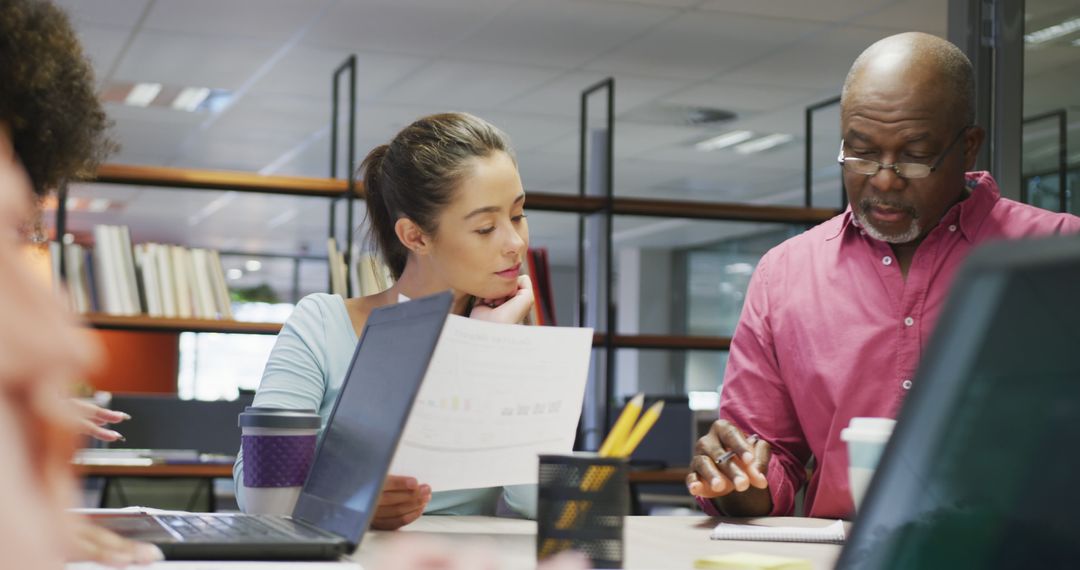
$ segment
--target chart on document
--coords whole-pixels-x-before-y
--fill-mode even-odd
[[[530,483],[536,483],[538,453],[565,453],[571,450],[581,410],[591,350],[592,330],[581,328],[503,325],[450,315],[440,337],[428,371],[408,421],[390,473],[413,476],[436,491]]]

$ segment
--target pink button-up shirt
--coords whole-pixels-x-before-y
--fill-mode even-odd
[[[754,432],[771,444],[773,453],[767,475],[775,515],[792,515],[796,493],[806,481],[805,466],[812,455],[818,460],[805,495],[805,512],[812,517],[848,518],[854,511],[848,485],[846,447],[839,434],[853,416],[895,417],[911,384],[925,342],[930,334],[957,269],[973,247],[988,240],[1080,231],[1080,217],[1050,212],[1000,197],[996,183],[986,171],[966,175],[972,195],[950,209],[917,249],[905,281],[889,244],[869,238],[858,226],[850,210],[772,249],[761,259],[752,277],[739,324],[732,340],[719,414],[749,434]],[[706,510],[716,514],[708,501],[701,501]]]

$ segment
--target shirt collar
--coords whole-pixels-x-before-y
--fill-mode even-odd
[[[970,195],[965,199],[951,207],[940,220],[939,225],[957,224],[963,235],[969,242],[973,242],[984,221],[1000,197],[1000,190],[994,178],[987,171],[966,172],[965,183]],[[849,204],[843,214],[837,232],[827,232],[826,242],[842,235],[850,228],[852,232],[860,231],[859,224],[853,213]]]
[[[970,194],[968,198],[954,205],[942,218],[940,224],[956,224],[965,238],[970,242],[974,241],[981,227],[996,203],[1001,198],[999,188],[993,177],[987,171],[967,172],[965,183]]]
[[[850,204],[849,204],[841,216],[837,230],[834,232],[826,232],[826,241],[830,241],[842,235],[849,226],[853,227],[855,230],[859,229],[859,224],[852,212]]]

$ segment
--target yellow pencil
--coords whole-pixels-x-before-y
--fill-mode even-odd
[[[599,456],[604,457],[613,456],[618,449],[621,449],[622,444],[636,421],[641,411],[644,400],[644,394],[638,394],[632,399],[627,404],[612,428],[607,437],[602,444],[599,451]]]
[[[629,457],[644,438],[648,432],[654,425],[658,419],[665,403],[662,400],[655,403],[644,413],[639,421],[635,425],[618,451],[612,454],[618,457]]]

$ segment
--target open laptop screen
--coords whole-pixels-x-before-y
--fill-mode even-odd
[[[343,537],[355,546],[369,523],[398,442],[450,308],[451,293],[445,293],[374,310],[368,320],[322,438],[311,470],[292,516]]]
[[[1072,237],[992,245],[974,253],[955,283],[925,355],[895,433],[878,468],[839,566],[847,568],[1022,568],[1071,557],[1073,565],[1080,559],[1076,517],[1080,510],[1080,452],[1080,280],[1080,238]]]

